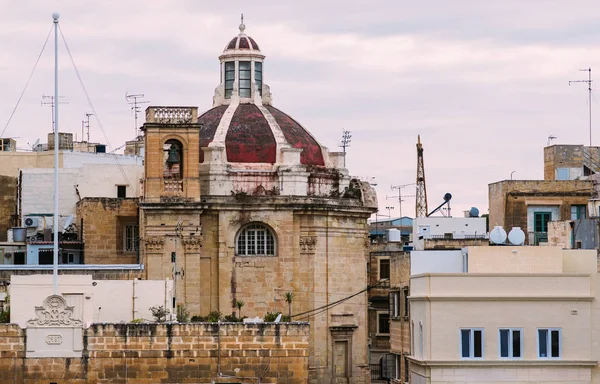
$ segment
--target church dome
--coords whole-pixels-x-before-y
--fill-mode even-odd
[[[268,105],[258,106],[251,103],[247,104],[237,104],[234,109],[231,105],[223,105],[214,107],[200,116],[197,121],[201,124],[200,137],[200,147],[206,147],[215,140],[215,136],[223,138],[226,151],[227,161],[233,163],[277,163],[278,146],[285,146],[303,150],[300,154],[300,163],[306,165],[325,166],[321,147],[308,131],[303,128],[296,120],[273,106]],[[201,150],[200,157],[200,163],[204,162],[204,155]]]
[[[280,163],[282,150],[286,148],[300,149],[300,165],[325,166],[323,149],[313,136],[294,119],[273,106],[270,89],[263,81],[263,63],[265,56],[261,53],[255,40],[245,34],[245,27],[242,15],[242,22],[239,27],[240,33],[228,43],[219,58],[221,66],[221,81],[215,92],[212,109],[199,116],[198,121],[201,125],[200,134],[200,147],[225,147],[226,161],[230,163]],[[200,150],[200,162],[204,163],[204,152]]]

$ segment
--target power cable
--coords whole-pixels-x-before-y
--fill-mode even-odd
[[[59,30],[66,49],[71,62],[73,66],[81,87],[87,100],[88,104],[92,111],[98,125],[103,135],[106,142],[112,150],[112,145],[108,137],[98,116],[98,114],[93,104],[85,86],[82,78],[76,65],[66,40],[62,31],[62,29],[59,24]],[[134,192],[134,197],[138,197],[135,193],[135,186],[131,183],[124,170],[116,155],[112,154],[115,161],[128,185],[131,185],[131,188]]]
[[[25,93],[32,77],[36,69],[39,62],[44,51],[48,41],[53,28],[53,25],[49,31],[45,41],[35,63],[35,64],[27,80],[24,88],[20,95],[14,108],[11,113],[7,122],[0,136],[0,137],[4,137],[4,133],[5,133],[19,105],[21,100]]]

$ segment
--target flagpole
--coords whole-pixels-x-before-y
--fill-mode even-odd
[[[55,12],[52,16],[54,24],[55,50],[55,58],[54,89],[54,174],[54,212],[53,229],[54,233],[53,254],[53,292],[56,296],[58,293],[58,270],[59,230],[58,226],[59,210],[58,189],[59,147],[59,120],[58,107],[59,103],[58,78],[58,30],[59,14]]]

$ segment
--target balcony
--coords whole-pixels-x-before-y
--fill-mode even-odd
[[[198,119],[197,107],[167,107],[153,106],[146,109],[146,123],[171,124],[196,124]]]
[[[542,245],[546,245],[548,242],[548,233],[546,232],[528,232],[528,245],[536,245],[534,246]]]

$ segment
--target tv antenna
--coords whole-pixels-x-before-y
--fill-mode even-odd
[[[87,129],[87,141],[89,144],[90,140],[90,136],[89,131],[90,123],[89,119],[91,115],[92,116],[94,115],[92,113],[86,113],[85,116],[86,116],[86,120],[84,121],[82,121],[82,134],[81,139],[83,142],[84,136],[84,129]]]
[[[548,146],[550,146],[553,140],[557,138],[557,137],[552,135],[551,133],[548,137],[547,147]]]
[[[588,86],[588,93],[589,115],[589,132],[590,146],[592,146],[592,82],[591,71],[592,71],[591,67],[587,69],[580,69],[580,71],[584,71],[588,72],[588,80],[581,80],[569,81],[569,86],[573,83],[586,83]]]
[[[386,196],[386,199],[393,198],[397,198],[399,203],[399,210],[400,220],[402,217],[402,202],[405,201],[402,197],[415,197],[415,195],[402,195],[402,189],[409,186],[415,185],[417,183],[409,183],[411,184],[395,185],[397,186],[392,185],[391,188],[393,190],[398,190],[398,196]]]
[[[350,146],[351,139],[352,135],[351,136],[351,131],[345,130],[343,130],[343,133],[341,142],[342,143],[338,146],[343,148],[344,158],[344,167],[346,167],[346,158],[345,156],[346,152],[346,148]]]
[[[149,101],[139,101],[144,98],[144,94],[130,94],[126,93],[125,97],[129,105],[131,105],[131,109],[134,113],[134,138],[138,137],[138,115],[141,111],[139,104],[149,103]]]
[[[47,95],[43,94],[42,97],[41,106],[48,105],[51,107],[52,128],[52,132],[56,131],[55,130],[55,111],[54,107],[55,103],[55,97],[51,95]],[[58,104],[68,104],[68,102],[66,101],[61,101],[65,97],[63,96],[58,96]]]

